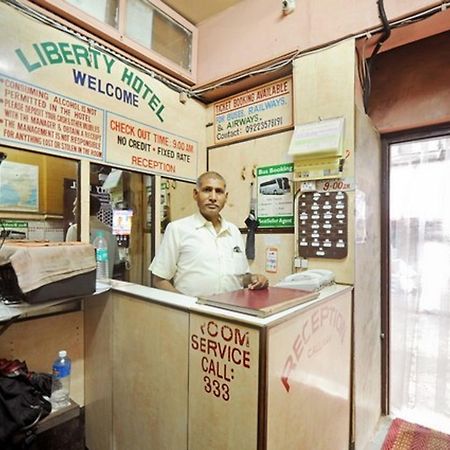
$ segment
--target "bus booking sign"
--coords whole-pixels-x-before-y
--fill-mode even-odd
[[[285,163],[276,165],[260,167],[257,168],[258,202],[258,206],[257,211],[260,228],[273,228],[294,227],[293,198],[293,186],[292,182],[293,176],[293,163]]]

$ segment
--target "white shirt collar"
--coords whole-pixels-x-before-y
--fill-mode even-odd
[[[196,229],[198,229],[210,223],[200,212],[198,212],[194,214],[194,218],[196,225],[195,224]],[[220,217],[221,225],[221,229],[219,233],[218,234],[223,233],[221,232],[229,231],[230,225],[221,215]]]

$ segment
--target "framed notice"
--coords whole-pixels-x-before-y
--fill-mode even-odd
[[[286,77],[220,101],[214,104],[214,144],[225,144],[271,133],[293,126],[292,101],[292,77]]]
[[[267,166],[257,168],[258,203],[257,212],[260,228],[282,228],[294,226],[293,197],[293,163],[286,163],[277,165]]]
[[[270,247],[266,248],[266,253],[265,270],[266,272],[275,273],[277,272],[278,264],[278,249],[275,247]]]

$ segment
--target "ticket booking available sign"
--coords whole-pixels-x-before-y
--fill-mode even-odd
[[[197,173],[199,139],[195,130],[203,130],[202,123],[192,123],[202,118],[202,107],[194,102],[184,105],[181,111],[178,101],[178,94],[138,69],[125,64],[115,57],[69,35],[26,17],[5,4],[0,4],[0,25],[2,32],[0,47],[0,143],[50,153],[108,162],[146,172],[157,173],[187,180],[195,180]],[[186,120],[179,120],[184,113]]]
[[[286,77],[240,94],[220,101],[214,104],[214,134],[215,144],[224,144],[267,134],[293,126],[292,99],[292,77]]]

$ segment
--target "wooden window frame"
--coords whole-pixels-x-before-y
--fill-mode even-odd
[[[156,52],[141,45],[124,35],[125,25],[125,13],[127,0],[119,0],[119,16],[118,29],[111,26],[98,20],[76,7],[62,0],[32,0],[32,2],[64,19],[112,44],[139,59],[154,66],[156,68],[190,85],[195,85],[197,76],[197,63],[198,31],[196,27],[166,5],[160,0],[151,0],[149,3],[157,9],[164,13],[192,33],[191,60],[191,70],[187,70],[176,64],[172,61]]]

